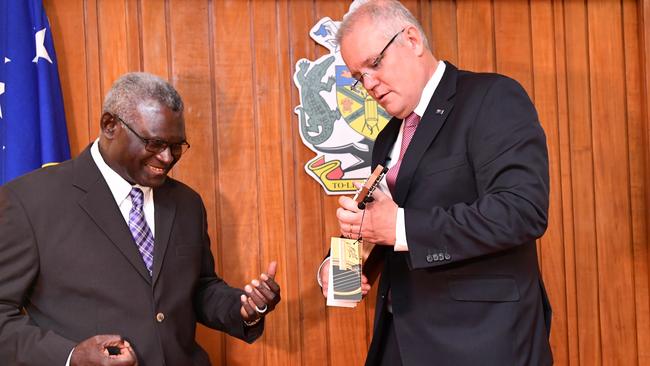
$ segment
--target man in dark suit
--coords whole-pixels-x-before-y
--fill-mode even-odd
[[[371,256],[379,256],[383,263],[377,301],[373,338],[365,365],[548,365],[553,363],[548,339],[550,330],[550,308],[538,268],[535,240],[546,230],[549,188],[546,140],[534,107],[523,88],[512,79],[496,74],[482,74],[459,70],[450,63],[438,61],[431,52],[422,28],[406,8],[396,1],[373,1],[361,5],[344,18],[337,35],[342,56],[353,77],[394,117],[379,135],[374,145],[372,165],[382,164],[390,167],[385,183],[363,214],[349,197],[341,197],[337,214],[342,234],[355,239],[360,231],[364,241],[377,244]],[[325,279],[330,266],[325,265],[320,274],[321,281]]]
[[[215,274],[207,228],[206,212],[200,196],[189,187],[166,175],[190,145],[186,141],[182,100],[172,86],[160,78],[144,73],[130,73],[119,79],[106,96],[100,123],[100,137],[76,158],[26,175],[0,187],[0,353],[0,365],[209,365],[208,355],[194,340],[197,321],[251,343],[262,334],[265,315],[280,301],[280,289],[274,279],[277,264],[272,261],[267,271],[240,290],[231,287]]]

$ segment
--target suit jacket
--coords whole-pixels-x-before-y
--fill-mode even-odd
[[[155,219],[155,242],[153,276],[150,277],[125,221],[106,183],[94,162],[88,148],[78,157],[50,168],[41,169],[0,187],[0,337],[0,359],[3,365],[31,365],[64,366],[71,349],[82,340],[98,334],[121,334],[133,345],[141,365],[209,365],[208,356],[195,341],[196,321],[250,342],[261,335],[264,326],[244,328],[239,310],[241,290],[232,288],[215,274],[207,228],[206,213],[200,196],[185,185],[169,177],[162,187],[154,189]]]
[[[548,338],[550,327],[550,310],[538,269],[535,241],[546,230],[549,188],[546,140],[534,107],[522,87],[513,80],[497,74],[480,74],[459,70],[447,62],[447,68],[420,122],[403,159],[396,181],[393,200],[404,210],[408,252],[393,252],[391,247],[382,247],[385,263],[378,290],[374,335],[366,365],[376,365],[386,308],[385,302],[390,288],[395,331],[404,365],[549,365],[552,361]],[[376,139],[373,150],[373,167],[386,161],[403,121],[393,118]]]

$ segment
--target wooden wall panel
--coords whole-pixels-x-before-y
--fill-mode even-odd
[[[251,4],[243,1],[214,1],[215,44],[217,48],[215,62],[217,98],[216,97],[218,141],[214,149],[218,157],[220,210],[223,214],[219,224],[220,228],[219,243],[223,268],[237,268],[238,271],[222,272],[229,283],[240,286],[259,276],[261,248],[260,244],[259,195],[258,169],[262,169],[257,159],[256,125],[254,107],[251,103],[254,97],[252,73],[253,53],[254,46],[251,31]],[[227,337],[226,342],[226,364],[233,365],[264,364],[263,344],[258,347],[249,347],[240,341]]]
[[[166,3],[156,0],[142,0],[139,4],[141,33],[139,38],[142,49],[142,66],[143,70],[168,79],[170,78],[169,51],[168,27],[167,10]]]
[[[552,347],[557,361],[568,358],[564,364],[579,364],[578,327],[578,320],[576,298],[576,282],[574,229],[572,225],[565,225],[564,222],[573,222],[573,207],[570,142],[570,131],[568,114],[567,75],[567,45],[563,3],[559,0],[552,0],[554,41],[546,40],[547,45],[541,44],[537,47],[549,48],[553,50],[555,61],[555,71],[551,77],[556,81],[557,113],[557,146],[548,146],[551,150],[556,148],[559,152],[559,158],[554,154],[559,165],[561,190],[554,188],[554,201],[560,199],[562,220],[561,226],[562,232],[562,243],[549,242],[545,236],[542,241],[557,247],[561,244],[564,264],[557,264],[557,261],[542,260],[543,272],[549,288],[562,292],[562,285],[554,281],[560,276],[553,276],[553,270],[564,269],[565,290],[560,295],[554,294],[555,313],[565,310],[564,314],[559,314],[559,318],[566,317],[565,333],[552,331]],[[538,29],[533,24],[533,35],[538,34]],[[550,170],[557,172],[558,167],[554,166]],[[535,9],[531,19],[536,19]],[[557,224],[549,224],[557,230]],[[554,185],[552,182],[552,187],[557,187],[557,180]],[[545,110],[541,107],[540,114]],[[550,219],[555,222],[557,217]],[[547,270],[543,269],[552,266]]]
[[[283,305],[286,306],[286,327],[287,336],[269,340],[270,347],[279,348],[277,358],[285,358],[284,363],[279,359],[277,365],[284,364],[291,366],[302,365],[302,356],[305,352],[302,347],[303,337],[301,305],[301,281],[295,279],[300,279],[300,250],[298,246],[296,221],[296,187],[295,180],[297,168],[294,159],[295,145],[299,139],[296,133],[295,125],[292,123],[293,111],[289,106],[293,105],[294,88],[286,88],[286,81],[292,79],[292,68],[284,66],[293,64],[292,51],[292,45],[288,36],[294,26],[294,22],[289,22],[290,10],[290,0],[284,0],[277,3],[276,17],[277,41],[278,45],[275,53],[277,77],[274,82],[279,94],[277,120],[272,122],[277,124],[280,131],[279,140],[273,141],[292,142],[279,144],[281,149],[281,159],[282,177],[274,177],[274,181],[269,183],[269,187],[277,187],[279,183],[283,188],[284,205],[282,214],[284,218],[284,241],[278,244],[283,246],[284,250],[273,258],[278,260],[283,276],[278,276],[278,280],[282,288]],[[276,359],[271,359],[267,364],[272,364]],[[285,351],[285,355],[281,355],[281,351]],[[269,323],[271,327],[275,323]]]
[[[612,2],[589,2],[587,8],[589,41],[591,110],[593,131],[595,208],[599,287],[599,296],[602,344],[601,350],[604,364],[631,364],[636,361],[637,350],[635,340],[634,301],[620,301],[634,294],[633,287],[633,262],[630,226],[629,169],[627,150],[625,96],[625,70],[620,66],[624,65],[624,53],[622,47],[622,24],[620,4]],[[611,65],[620,67],[607,67]]]
[[[263,271],[270,260],[279,261],[277,281],[281,284],[283,301],[268,320],[265,335],[252,346],[204,327],[197,329],[197,337],[215,365],[361,365],[371,337],[374,299],[368,299],[356,309],[327,309],[315,280],[316,270],[338,228],[335,216],[338,198],[325,195],[320,186],[304,172],[304,164],[315,155],[301,142],[295,108],[301,101],[292,80],[296,62],[303,57],[313,61],[328,51],[309,38],[308,31],[323,16],[339,21],[351,2],[337,0],[43,0],[51,22],[58,57],[72,152],[76,155],[97,137],[102,98],[116,77],[127,71],[145,70],[167,78],[178,88],[186,103],[186,129],[192,147],[172,174],[196,189],[204,197],[217,272],[233,285],[242,286]],[[436,55],[464,69],[500,72],[519,80],[534,101],[549,144],[551,195],[548,231],[539,242],[540,265],[554,309],[551,342],[557,365],[650,365],[650,252],[648,246],[650,219],[650,145],[648,87],[650,83],[650,0],[528,0],[407,0],[404,4],[420,19]]]
[[[85,14],[85,38],[86,60],[86,69],[88,100],[88,120],[85,121],[90,132],[89,136],[91,141],[97,137],[99,132],[99,123],[102,112],[102,104],[105,93],[103,88],[102,77],[100,66],[100,46],[98,22],[97,0],[90,0],[83,3]],[[73,123],[82,123],[82,121],[73,121]],[[80,152],[82,147],[77,148]]]
[[[312,60],[316,59],[316,45],[307,34],[317,20],[314,13],[313,4],[307,1],[288,1],[288,17],[290,28],[288,36],[290,47],[289,69],[291,78],[285,79],[292,96],[289,104],[284,107],[292,112],[289,120],[284,121],[292,131],[290,144],[294,150],[293,155],[293,178],[295,197],[295,213],[298,266],[299,306],[302,322],[294,328],[300,330],[301,365],[318,364],[325,365],[329,364],[327,315],[319,286],[315,281],[316,271],[326,252],[326,234],[324,228],[322,205],[323,195],[320,187],[307,177],[303,167],[305,163],[313,157],[313,153],[303,144],[298,133],[298,122],[292,108],[300,104],[298,92],[292,85],[294,66],[297,61],[304,58]]]
[[[174,177],[188,184],[201,192],[209,219],[208,228],[216,261],[217,271],[220,272],[226,258],[223,254],[224,238],[220,230],[223,226],[220,203],[226,201],[226,195],[220,195],[217,187],[219,183],[215,138],[217,126],[213,121],[215,96],[211,52],[212,42],[208,2],[200,0],[189,1],[169,1],[164,9],[157,4],[148,4],[142,8],[148,23],[154,27],[146,40],[147,48],[147,56],[145,64],[162,73],[169,70],[169,77],[183,97],[185,105],[185,120],[187,132],[187,139],[192,142],[190,149],[174,171]],[[224,358],[224,336],[199,326],[198,338],[205,349],[209,349],[212,362],[221,363]],[[166,20],[166,32],[162,33],[163,27],[154,17],[164,15]],[[192,24],[192,32],[182,31],[188,24]],[[239,237],[232,237],[232,242],[238,244]],[[160,36],[157,40],[154,34],[159,32]],[[166,61],[155,61],[159,57]],[[224,276],[227,282],[232,279]],[[231,251],[236,253],[237,249]]]
[[[639,319],[637,329],[639,349],[639,364],[650,364],[650,348],[646,347],[650,342],[650,327],[648,319],[650,315],[650,268],[650,247],[647,243],[650,239],[650,217],[647,213],[650,209],[650,195],[648,187],[650,183],[650,61],[650,1],[645,1],[637,6],[625,3],[626,9],[635,8],[638,12],[638,32],[630,32],[639,36],[640,76],[637,82],[641,83],[639,104],[641,109],[640,114],[641,119],[637,130],[634,125],[629,131],[646,131],[645,135],[630,139],[641,145],[633,156],[637,159],[637,167],[645,172],[639,172],[639,192],[645,192],[645,207],[636,211],[641,216],[645,216],[645,236],[641,236],[635,243],[635,274],[637,314]],[[643,217],[636,221],[639,230],[643,225]],[[645,154],[645,159],[641,158]]]
[[[282,275],[278,277],[278,283],[286,290],[289,282],[288,271],[295,269],[295,262],[287,263],[284,253],[292,249],[286,247],[286,237],[292,235],[292,231],[287,230],[285,214],[285,191],[277,188],[282,186],[280,177],[284,176],[284,162],[282,158],[282,135],[283,125],[276,122],[283,120],[282,115],[288,110],[283,107],[282,101],[289,101],[281,95],[286,90],[284,81],[290,78],[287,72],[281,73],[282,65],[288,62],[287,52],[278,52],[281,48],[281,40],[279,31],[280,27],[278,13],[280,9],[275,2],[263,2],[251,8],[253,33],[251,45],[253,56],[252,76],[254,81],[254,93],[253,106],[257,146],[258,175],[259,207],[258,213],[260,225],[260,241],[267,244],[261,247],[260,255],[261,265],[259,271],[266,271],[266,264],[275,259],[282,270]],[[298,364],[299,354],[290,340],[289,302],[298,298],[293,293],[287,294],[285,290],[285,300],[276,309],[273,317],[268,319],[264,353],[265,363],[281,365]],[[284,58],[284,63],[279,59],[280,53]],[[300,319],[293,317],[294,325]]]
[[[440,59],[447,60],[458,66],[458,55],[457,24],[457,19],[456,15],[457,9],[455,2],[441,0],[429,2],[422,2],[421,6],[423,10],[421,15],[424,29],[428,33],[430,46],[435,55]]]
[[[650,333],[644,330],[650,329],[650,313],[648,276],[644,275],[648,273],[648,231],[645,224],[649,207],[646,204],[648,192],[646,176],[646,160],[644,156],[645,142],[645,136],[637,131],[647,131],[648,124],[643,112],[644,104],[643,81],[642,67],[638,59],[640,45],[638,8],[635,1],[623,1],[623,23],[625,58],[627,127],[628,141],[628,156],[630,167],[630,189],[632,242],[633,250],[633,264],[636,324],[636,340],[639,364],[650,364]]]
[[[140,26],[141,20],[140,4],[138,0],[126,0],[125,9],[126,35],[127,63],[129,70],[138,70],[142,69],[142,50],[141,35],[142,31]],[[155,41],[157,42],[165,43],[164,39]]]
[[[495,68],[489,71],[501,73],[509,76],[521,83],[531,97],[534,99],[533,78],[532,44],[533,38],[532,38],[530,14],[531,10],[528,2],[518,1],[508,1],[506,2],[497,2],[493,3],[495,60]]]
[[[75,156],[83,149],[95,134],[88,129],[89,113],[88,107],[89,103],[86,56],[87,51],[85,46],[86,28],[84,24],[84,3],[80,2],[65,4],[58,2],[47,2],[46,11],[51,24],[51,28],[56,30],[53,34],[58,59],[59,76],[63,84],[62,90],[65,103],[66,118],[69,129],[69,137],[71,148],[71,154]]]
[[[537,108],[540,120],[545,131],[548,145],[550,185],[551,189],[547,230],[540,242],[539,248],[541,267],[554,311],[552,334],[552,350],[556,364],[568,364],[568,348],[566,292],[566,272],[564,266],[565,260],[563,221],[563,183],[561,178],[562,162],[560,150],[560,137],[559,99],[557,74],[559,74],[555,56],[555,31],[553,21],[553,10],[551,1],[537,1],[530,4],[530,28],[520,29],[522,33],[529,29],[532,40],[531,47],[518,46],[524,50],[531,50],[526,56],[532,62],[529,68],[519,62],[513,67],[522,68],[519,72],[522,78],[527,74],[531,74],[532,91],[531,95]],[[519,16],[528,22],[528,15],[525,11]]]
[[[578,333],[574,335],[578,340],[580,365],[601,365],[601,357],[600,317],[599,310],[595,221],[594,182],[591,115],[589,94],[590,84],[589,76],[590,70],[588,55],[587,26],[586,8],[584,2],[565,2],[565,15],[567,78],[567,90],[569,133],[569,148],[571,159],[572,202],[573,220],[565,225],[573,227],[575,251],[577,319]]]
[[[98,36],[98,46],[101,86],[100,91],[102,98],[109,89],[114,80],[129,70],[128,57],[128,52],[127,23],[126,2],[122,1],[101,0],[97,0],[96,5]]]
[[[458,65],[465,69],[476,71],[495,71],[495,47],[492,1],[476,0],[469,0],[457,2],[457,34],[456,34],[458,45]]]

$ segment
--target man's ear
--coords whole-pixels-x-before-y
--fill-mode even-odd
[[[404,32],[404,36],[409,47],[412,48],[417,56],[421,56],[425,51],[424,42],[422,37],[419,32],[418,28],[413,25],[408,25]]]
[[[114,137],[117,126],[118,120],[111,114],[106,112],[101,116],[100,126],[101,134],[105,136],[106,138],[111,139]]]

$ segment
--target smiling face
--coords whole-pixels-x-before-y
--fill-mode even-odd
[[[150,187],[160,187],[164,182],[168,173],[180,158],[180,156],[173,156],[169,148],[157,153],[151,152],[145,149],[145,143],[110,113],[105,113],[102,117],[101,125],[100,150],[107,164],[123,178],[130,183]],[[185,141],[185,130],[182,112],[175,112],[158,101],[149,99],[139,103],[131,118],[120,116],[137,134],[146,139],[152,139],[165,141],[169,143],[179,143]]]
[[[415,26],[407,24],[392,44],[386,48],[379,63],[376,62],[377,58],[389,42],[392,36],[401,31],[397,29],[394,34],[388,35],[375,23],[367,17],[358,20],[341,41],[340,50],[344,61],[353,77],[362,80],[365,89],[388,113],[399,118],[403,118],[413,111],[418,104],[422,90],[432,74],[431,65],[433,57],[426,49],[418,30]]]

